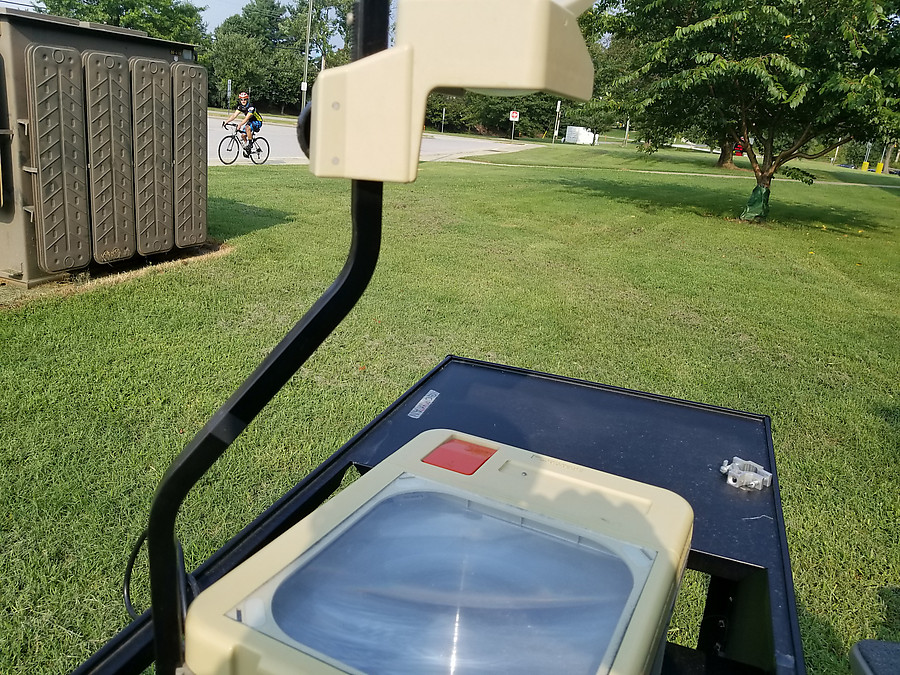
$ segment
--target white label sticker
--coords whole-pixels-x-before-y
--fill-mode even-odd
[[[409,417],[415,419],[419,419],[440,394],[434,390],[429,390],[419,401],[413,409],[408,414]]]

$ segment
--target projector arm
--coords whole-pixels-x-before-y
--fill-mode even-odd
[[[347,260],[339,276],[332,285],[200,431],[171,464],[156,491],[151,507],[147,533],[156,670],[160,675],[173,675],[183,663],[183,623],[186,604],[183,569],[175,532],[176,517],[183,501],[192,488],[353,308],[367,287],[377,263],[381,242],[383,185],[379,182],[353,181],[351,199],[352,241]],[[387,47],[389,0],[362,0],[358,5],[358,58]]]
[[[151,506],[147,537],[150,569],[152,613],[157,673],[172,675],[183,662],[183,620],[187,601],[175,530],[176,516],[189,491],[351,310],[369,283],[379,255],[382,213],[382,181],[411,182],[416,176],[426,97],[435,87],[470,88],[493,93],[515,94],[542,90],[586,100],[591,95],[593,68],[575,17],[593,0],[399,0],[396,47],[387,51],[389,0],[359,0],[356,24],[357,43],[354,63],[323,72],[316,85],[309,136],[311,169],[315,175],[352,178],[353,237],[346,265],[335,282],[175,459],[158,486]]]

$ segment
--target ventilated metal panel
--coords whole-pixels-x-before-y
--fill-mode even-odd
[[[196,64],[178,63],[172,66],[174,123],[175,219],[175,244],[180,247],[196,246],[205,242],[207,234],[207,74],[205,68]]]
[[[74,49],[34,44],[30,44],[26,50],[26,82],[29,116],[31,120],[31,148],[34,173],[35,228],[38,265],[47,272],[59,272],[83,267],[90,262],[91,252],[85,131],[83,101],[83,79],[80,53]]]
[[[93,254],[98,263],[132,258],[136,250],[135,236],[134,175],[132,139],[131,91],[128,61],[124,55],[90,51],[83,53],[83,66],[85,72],[88,150],[89,156]]]
[[[138,252],[144,255],[169,251],[174,247],[174,210],[173,187],[171,86],[168,63],[161,60],[137,57],[130,60],[132,80],[133,124],[136,227]]]

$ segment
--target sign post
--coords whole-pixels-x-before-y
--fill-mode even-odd
[[[227,105],[229,109],[231,106],[232,82],[232,79],[228,79],[227,82]]]
[[[514,136],[515,124],[519,119],[519,112],[514,110],[510,111],[509,118],[512,123],[511,140],[514,140]]]

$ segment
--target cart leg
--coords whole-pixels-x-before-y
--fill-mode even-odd
[[[741,579],[734,580],[715,576],[711,578],[697,645],[698,650],[706,652],[759,668],[765,672],[775,672],[774,652],[769,595],[768,575],[766,569],[755,569]]]

